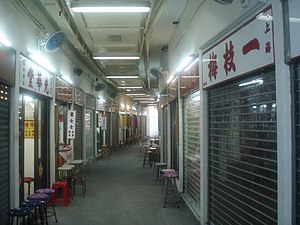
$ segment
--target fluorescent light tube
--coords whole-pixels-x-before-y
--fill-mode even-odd
[[[73,84],[73,81],[68,77],[64,75],[61,77],[64,81],[65,81],[70,84]]]
[[[49,71],[54,73],[56,70],[49,61],[42,56],[38,53],[33,53],[35,54],[31,54],[30,57],[33,61],[42,67],[43,67]]]
[[[1,35],[0,36],[0,43],[1,43],[6,46],[9,47],[11,47],[12,46],[10,42],[9,40],[8,42],[8,39]]]
[[[120,86],[116,88],[130,89],[140,89],[144,87],[139,86],[135,87],[131,86],[132,87],[124,86]]]
[[[138,59],[141,57],[135,56],[95,56],[92,58],[99,60],[133,60]]]
[[[131,94],[125,94],[128,96],[143,96],[147,94],[137,93],[133,93]]]
[[[150,4],[147,0],[147,2],[126,2],[128,3],[120,2],[74,2],[72,1],[70,5],[70,9],[71,8],[73,12],[100,12],[104,13],[113,12],[149,12],[150,10]]]
[[[176,69],[176,72],[179,72],[189,65],[189,64],[193,59],[193,57],[191,56],[189,56],[185,58]]]
[[[184,72],[188,71],[195,63],[199,61],[199,58],[197,58],[191,62],[184,70]]]
[[[106,78],[111,79],[132,79],[139,78],[139,76],[137,75],[132,75],[134,76],[130,75],[126,76],[126,75],[119,76],[117,75],[113,75],[111,76],[106,76]]]

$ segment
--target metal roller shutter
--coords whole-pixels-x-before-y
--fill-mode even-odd
[[[112,120],[111,121],[112,125],[112,129],[111,133],[112,137],[111,136],[112,140],[112,145],[114,146],[119,145],[119,140],[118,142],[119,137],[119,133],[118,118],[118,114],[113,112],[111,112],[111,116]]]
[[[0,147],[0,194],[1,198],[0,199],[0,224],[7,224],[7,217],[6,213],[9,208],[9,151],[9,114],[10,116],[9,109],[9,90],[8,86],[4,85],[5,84],[0,83]]]
[[[184,196],[188,199],[188,203],[199,215],[200,211],[200,129],[200,91],[197,91],[184,98],[184,161],[184,166],[183,170],[184,178]]]
[[[273,72],[263,74],[258,74],[249,78],[240,79],[209,90],[209,219],[213,225],[256,224],[277,224],[277,133],[276,110],[276,95],[275,76]]]
[[[74,148],[74,159],[83,159],[82,150],[83,146],[82,139],[82,130],[83,122],[82,124],[83,109],[81,106],[75,105],[74,106],[74,110],[76,110],[76,124],[75,131]]]
[[[295,123],[296,129],[295,127],[296,138],[295,142],[296,154],[296,202],[296,211],[297,223],[295,224],[300,224],[300,64],[295,67],[295,114],[296,112],[295,119]]]
[[[85,145],[86,151],[86,158],[94,158],[94,148],[95,144],[94,133],[95,127],[94,115],[94,111],[89,109],[86,109],[86,114],[88,114],[90,118],[90,122],[89,126],[85,126],[85,141],[86,147]]]

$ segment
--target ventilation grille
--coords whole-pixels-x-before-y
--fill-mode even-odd
[[[108,42],[122,42],[123,40],[123,36],[121,35],[109,35],[107,36],[108,38]]]

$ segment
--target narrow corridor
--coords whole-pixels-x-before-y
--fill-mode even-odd
[[[129,146],[131,147],[119,149],[117,154],[113,153],[108,160],[101,159],[93,163],[91,167],[87,172],[87,193],[85,198],[76,194],[67,208],[60,204],[56,206],[58,221],[58,225],[194,225],[199,224],[186,206],[182,201],[179,208],[171,204],[164,208],[162,206],[161,184],[155,184],[155,175],[156,169],[148,166],[142,168],[143,158],[140,154],[138,145]],[[53,216],[49,220],[51,225],[56,224]]]

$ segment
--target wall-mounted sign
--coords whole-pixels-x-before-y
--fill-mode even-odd
[[[67,127],[68,125],[67,130],[67,138],[70,139],[74,139],[75,137],[75,133],[76,117],[76,110],[68,110],[68,117],[67,115],[68,120]]]
[[[84,97],[85,99],[84,93],[80,90],[76,88],[75,89],[75,104],[82,106],[84,106]]]
[[[24,125],[24,137],[26,138],[30,138],[30,139],[34,138],[34,120],[25,120]]]
[[[210,49],[204,52],[202,59],[203,67],[203,87],[205,88],[225,81],[255,70],[266,67],[274,63],[273,26],[273,21],[267,19],[268,15],[272,17],[272,10],[270,9],[261,13],[260,15],[265,16],[259,19],[256,17],[242,26],[234,32]]]
[[[89,113],[86,113],[85,116],[85,126],[86,128],[90,128],[91,126],[91,118]]]
[[[72,86],[65,81],[61,79],[58,77],[56,77],[56,88],[55,86],[56,92],[55,91],[56,97],[56,99],[66,102],[71,103],[72,101]]]
[[[20,87],[27,89],[40,94],[45,95],[49,97],[52,97],[53,89],[53,75],[48,72],[44,69],[30,60],[22,56],[20,59]]]

